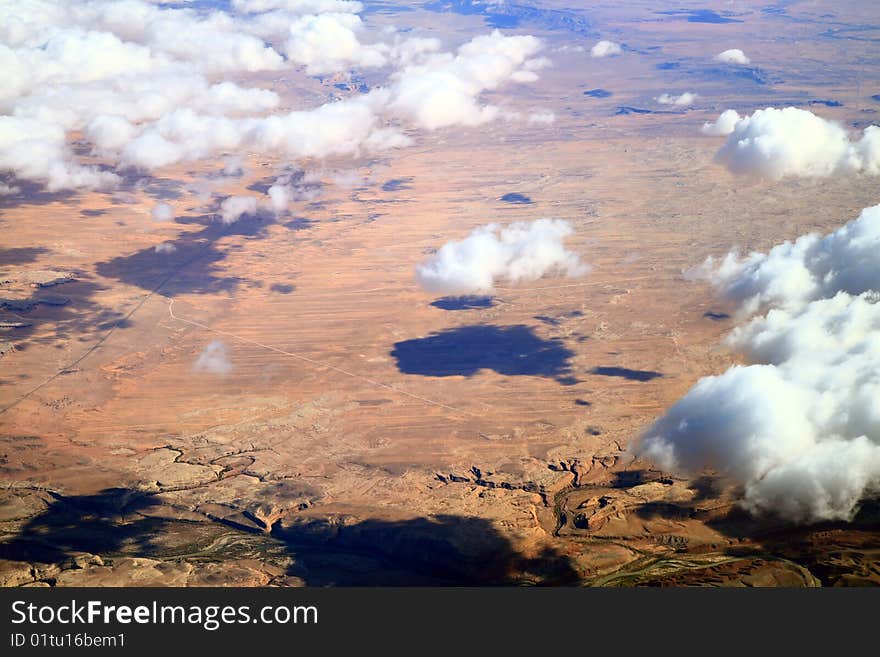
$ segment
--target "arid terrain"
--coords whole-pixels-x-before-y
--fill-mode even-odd
[[[674,9],[729,11],[732,22],[695,22],[686,14],[657,14],[656,3],[599,3],[581,11],[556,0],[529,14],[524,5],[410,4],[409,9],[368,1],[364,20],[410,26],[454,45],[494,27],[539,36],[552,63],[533,84],[485,92],[484,98],[514,112],[553,111],[553,124],[501,119],[480,127],[412,132],[413,145],[386,153],[290,161],[268,154],[239,152],[241,171],[224,174],[220,159],[179,163],[127,179],[114,191],[57,191],[6,178],[20,190],[0,199],[0,584],[71,586],[502,584],[813,586],[880,584],[880,505],[867,500],[853,521],[794,526],[771,515],[753,517],[738,506],[739,492],[709,471],[693,479],[662,471],[627,451],[633,440],[701,377],[721,372],[736,359],[720,346],[735,312],[683,272],[732,248],[764,250],[810,231],[829,232],[878,201],[876,177],[767,180],[736,176],[713,160],[722,140],[699,132],[723,110],[797,105],[857,129],[876,121],[880,80],[876,49],[880,14],[867,3],[793,2],[680,3]],[[459,297],[430,294],[417,285],[413,268],[443,244],[491,221],[505,224],[544,217],[564,218],[575,230],[565,245],[593,267],[587,275],[498,287],[494,295]],[[227,225],[217,220],[220,195],[263,193],[281,171],[289,173],[310,192],[285,217],[257,211]],[[291,107],[358,93],[333,77],[256,73],[247,82],[275,90]],[[748,51],[754,65],[734,76],[711,59],[728,46]],[[601,37],[626,44],[621,56],[591,59],[588,48]],[[219,369],[194,366],[206,347],[219,340],[226,365]],[[700,94],[690,107],[658,105],[655,96],[686,91]],[[159,201],[174,207],[174,221],[154,222],[149,211]]]

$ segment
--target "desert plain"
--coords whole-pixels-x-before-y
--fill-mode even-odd
[[[0,583],[6,586],[417,585],[471,584],[824,586],[880,583],[880,506],[867,499],[853,521],[798,525],[748,513],[738,505],[738,490],[708,470],[697,478],[666,472],[629,451],[630,443],[703,376],[721,373],[738,358],[720,346],[736,314],[686,271],[733,248],[762,251],[810,231],[829,232],[877,201],[876,180],[863,176],[769,180],[736,176],[713,159],[723,139],[699,132],[725,109],[801,106],[857,130],[877,120],[880,77],[876,55],[880,16],[868,3],[790,2],[679,3],[672,9],[715,10],[734,22],[699,21],[702,14],[660,14],[656,3],[550,3],[486,6],[478,3],[366,3],[365,21],[403,24],[453,46],[494,28],[538,36],[551,63],[534,83],[486,91],[483,99],[522,116],[536,108],[553,112],[553,123],[502,118],[482,126],[411,132],[412,144],[394,151],[291,161],[273,154],[234,152],[235,172],[220,159],[180,163],[129,176],[113,191],[56,191],[8,178],[20,191],[0,197]],[[459,297],[428,293],[417,284],[413,269],[446,242],[490,222],[506,224],[545,217],[564,219],[575,229],[565,244],[591,266],[587,275],[498,286],[494,294]],[[248,83],[274,90],[293,108],[359,93],[357,85],[289,70],[249,75]],[[223,195],[262,194],[281,173],[301,182],[304,194],[283,217],[257,211],[227,225],[216,218]],[[711,59],[726,47],[742,48],[753,59],[748,74],[732,74]],[[620,57],[590,58],[589,49],[600,37],[626,44]],[[699,94],[687,108],[659,105],[654,98],[671,91]],[[156,223],[149,211],[158,202],[174,207],[174,220]],[[195,366],[213,343],[223,366]],[[76,134],[70,141],[85,162],[94,156]],[[357,79],[378,85],[379,72]]]

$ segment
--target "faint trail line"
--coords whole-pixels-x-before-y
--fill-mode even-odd
[[[595,281],[588,282],[571,284],[567,284],[534,288],[502,287],[496,286],[495,290],[507,292],[525,292],[557,289],[594,286],[607,284],[607,283]]]
[[[128,313],[123,317],[117,320],[109,330],[94,344],[75,360],[62,368],[42,382],[25,393],[8,405],[0,410],[0,415],[16,406],[37,392],[57,379],[65,373],[75,367],[103,345],[122,324],[126,322],[157,292],[154,290],[142,297]]]
[[[94,344],[75,360],[62,368],[42,382],[29,390],[0,410],[0,415],[13,408],[37,392],[57,379],[63,374],[75,367],[102,346],[113,334],[116,330],[126,322],[150,299],[155,295],[175,276],[183,270],[204,256],[208,249],[218,240],[227,235],[231,224],[222,230],[220,235],[213,240],[208,239],[192,257],[169,270],[156,286],[145,294],[125,316],[116,320],[111,328]]]
[[[572,288],[576,288],[612,285],[607,281],[592,281],[528,288],[518,287],[508,287],[494,286],[494,291],[501,291],[509,293],[526,292]],[[338,292],[332,292],[335,296],[348,295],[357,295],[367,293],[389,291],[400,292],[402,288],[407,291],[423,291],[421,288],[415,285],[409,286],[389,286]],[[633,281],[644,280],[651,277],[645,276],[622,279],[619,280],[624,283]],[[449,295],[452,296],[461,296],[459,295]],[[491,291],[487,294],[491,295]]]
[[[568,288],[598,286],[607,286],[612,284],[607,281],[601,281],[594,280],[578,283],[574,283],[531,288],[511,287],[503,287],[495,286],[495,290],[510,292],[524,292],[548,290]],[[635,281],[651,279],[651,276],[634,276],[636,277],[622,278],[618,280],[619,285]]]
[[[239,341],[263,348],[286,356],[291,357],[321,368],[328,369],[352,378],[360,380],[374,386],[380,387],[430,405],[439,407],[459,415],[475,417],[473,413],[461,410],[442,403],[415,394],[376,380],[316,360],[244,337],[230,332],[217,329],[195,321],[186,319],[175,315],[173,309],[174,299],[169,299],[168,311],[171,319],[201,328],[210,332],[230,337]]]

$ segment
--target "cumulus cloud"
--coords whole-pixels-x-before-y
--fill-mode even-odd
[[[290,174],[280,175],[267,190],[267,200],[265,204],[269,210],[277,216],[287,213],[290,203],[301,201],[311,201],[319,197],[321,193],[320,182],[312,177],[307,177],[300,173],[296,175]]]
[[[216,340],[209,343],[200,354],[194,364],[193,368],[195,372],[223,375],[229,374],[233,368],[229,355],[227,346],[220,340]]]
[[[724,63],[742,65],[748,65],[751,61],[744,53],[741,49],[728,49],[715,56],[714,60]]]
[[[592,57],[597,58],[620,55],[622,52],[622,48],[620,44],[609,40],[601,40],[591,47],[590,53]]]
[[[745,506],[755,512],[773,511],[795,522],[851,518],[863,497],[880,493],[880,308],[880,266],[874,256],[880,243],[880,206],[865,209],[858,218],[826,236],[808,235],[776,247],[767,254],[752,254],[743,260],[733,254],[719,264],[711,260],[706,268],[721,293],[749,310],[768,305],[770,311],[733,330],[725,340],[726,346],[741,354],[748,364],[701,380],[643,435],[636,450],[664,468],[696,474],[708,466],[743,487]]]
[[[229,196],[220,204],[220,219],[225,224],[230,224],[236,222],[244,215],[254,215],[258,210],[259,206],[258,199],[252,196]]]
[[[822,177],[840,173],[864,172],[874,175],[880,174],[880,127],[868,126],[857,141],[851,141],[846,130],[839,124],[822,118],[806,110],[793,107],[778,109],[773,107],[755,111],[751,116],[740,117],[726,112],[716,121],[714,128],[704,126],[704,133],[722,134],[729,129],[727,140],[718,152],[716,159],[737,174],[752,174],[777,179],[785,176]]]
[[[34,120],[10,116],[0,116],[0,171],[12,172],[19,179],[44,182],[50,191],[76,187],[99,188],[109,188],[118,183],[118,176],[93,166],[78,165],[67,144],[64,130],[59,126]]]
[[[360,13],[364,7],[361,2],[353,0],[231,0],[232,8],[241,13],[262,13],[277,10],[284,10],[296,13],[309,14],[314,14],[331,12],[336,13],[346,12],[351,13]]]
[[[698,94],[690,92],[685,92],[677,96],[666,93],[662,94],[655,99],[660,104],[679,106],[687,106],[693,104],[698,97]]]
[[[314,75],[342,70],[353,66],[369,68],[383,66],[388,60],[388,47],[384,44],[364,45],[357,35],[363,31],[363,23],[359,15],[348,13],[326,13],[324,14],[303,16],[292,23],[289,28],[290,36],[284,50],[291,61],[305,65],[307,74]]]
[[[227,10],[201,6],[166,5],[143,0],[70,2],[59,0],[24,0],[0,5],[0,137],[0,170],[45,184],[52,189],[113,186],[120,179],[106,168],[123,167],[151,170],[177,163],[239,153],[273,153],[290,158],[352,156],[406,146],[412,141],[406,129],[478,125],[499,116],[499,108],[481,103],[480,94],[509,82],[532,82],[547,61],[534,56],[542,46],[535,37],[494,33],[473,39],[453,52],[441,52],[439,40],[383,30],[372,41],[359,14],[361,3],[342,0],[238,0]],[[278,112],[280,98],[273,90],[243,86],[224,77],[301,65],[310,74],[387,65],[393,69],[387,83],[360,95],[308,109]],[[66,143],[73,133],[80,133],[109,167],[98,168],[81,164]]]
[[[157,245],[153,248],[155,252],[161,254],[168,254],[173,253],[178,249],[173,243],[169,242],[165,242]]]
[[[201,114],[187,108],[176,110],[167,114],[147,128],[125,146],[121,154],[121,161],[125,164],[148,170],[178,162],[204,159],[220,153],[243,150],[297,157],[326,157],[332,155],[350,155],[405,146],[411,141],[396,129],[383,127],[371,97],[358,96],[319,106],[312,110],[300,110],[263,117],[234,118]]]
[[[291,188],[276,183],[269,187],[266,194],[269,198],[270,206],[275,214],[281,214],[287,211],[292,196],[292,192]]]
[[[880,211],[880,205],[863,209],[858,217],[825,236],[814,233],[804,235],[792,242],[785,242],[772,248],[768,253],[753,252],[743,257],[735,252],[729,253],[719,261],[711,257],[703,265],[693,272],[693,276],[707,279],[722,297],[736,303],[750,313],[765,307],[797,308],[813,300],[830,297],[841,291],[856,295],[871,290],[880,290]]]
[[[503,227],[493,223],[476,229],[462,241],[451,241],[442,246],[430,260],[416,267],[416,277],[422,287],[431,292],[447,294],[465,294],[492,293],[497,282],[504,281],[512,284],[537,280],[550,272],[572,277],[587,274],[588,268],[577,255],[564,247],[564,239],[574,232],[566,220],[540,219],[529,223],[517,223]]]
[[[158,222],[168,222],[174,220],[175,214],[173,207],[167,203],[157,203],[153,208],[151,212],[152,220]]]
[[[479,96],[483,91],[496,89],[503,83],[517,78],[517,74],[524,73],[532,74],[526,79],[520,76],[518,82],[530,81],[542,62],[533,57],[543,47],[539,39],[529,35],[506,36],[496,29],[492,34],[479,36],[461,46],[456,54],[446,53],[432,53],[418,63],[407,66],[397,73],[388,89],[376,91],[376,99],[386,97],[387,107],[393,113],[413,121],[419,126],[430,130],[456,125],[476,126],[497,118],[500,112],[499,107],[479,104]]]
[[[528,115],[528,123],[550,125],[554,123],[556,119],[555,113],[548,110],[536,110]]]
[[[741,119],[739,113],[732,109],[728,109],[721,113],[717,119],[713,122],[705,122],[701,129],[702,133],[711,136],[726,136],[732,133],[736,125]]]

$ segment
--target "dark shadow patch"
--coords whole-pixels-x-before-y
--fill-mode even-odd
[[[543,339],[535,334],[532,328],[524,325],[499,326],[491,325],[477,325],[449,329],[421,338],[396,343],[390,355],[396,359],[398,369],[406,374],[436,377],[457,376],[471,376],[487,368],[505,376],[537,376],[553,378],[565,384],[570,381],[570,359],[575,355],[559,338]]]
[[[0,302],[0,310],[6,310],[12,313],[11,320],[16,323],[13,334],[18,350],[24,350],[27,344],[54,344],[61,340],[74,340],[85,342],[95,339],[90,333],[112,328],[117,324],[123,324],[124,313],[105,307],[93,301],[94,296],[107,288],[85,278],[85,274],[77,273],[77,278],[63,284],[63,294],[47,294],[45,290],[35,288],[30,290],[27,297],[10,301],[12,308]],[[52,331],[42,330],[49,325]],[[0,289],[0,297],[5,293]]]
[[[706,475],[703,475],[691,481],[689,487],[691,490],[695,491],[695,495],[692,501],[695,502],[718,498],[722,492],[721,482],[718,478]]]
[[[652,380],[663,376],[663,374],[655,371],[633,370],[628,368],[616,367],[596,367],[589,371],[593,375],[623,378],[630,380],[644,382]]]
[[[299,231],[307,229],[311,227],[314,222],[308,219],[301,217],[297,217],[286,222],[282,225],[289,230],[294,231]]]
[[[709,319],[713,321],[724,321],[730,319],[731,317],[728,313],[711,311],[708,311],[703,314],[703,317]]]
[[[630,106],[618,106],[614,114],[617,116],[623,115],[638,114],[654,114],[659,112],[652,110],[643,108],[639,108]]]
[[[155,200],[162,201],[175,200],[179,199],[184,195],[186,188],[186,184],[178,180],[166,178],[145,177],[141,176],[135,185],[140,187],[148,196]]]
[[[222,238],[235,235],[259,240],[272,220],[266,215],[245,215],[234,223],[209,222],[201,231],[181,234],[173,243],[175,250],[170,253],[157,253],[153,247],[146,248],[129,255],[121,256],[95,264],[95,271],[100,276],[120,281],[151,291],[161,290],[167,297],[188,293],[209,293],[221,291],[233,291],[248,279],[236,276],[225,276],[216,264],[225,259],[227,254],[215,244]],[[181,223],[202,223],[212,215],[202,215],[194,217],[182,217],[177,220]]]
[[[49,252],[48,248],[40,247],[17,247],[15,248],[0,248],[0,266],[19,265],[34,262],[40,256]]]
[[[295,285],[290,284],[273,283],[275,284],[270,285],[270,290],[281,294],[291,294],[295,289]]]
[[[562,321],[561,319],[544,315],[538,315],[533,318],[547,325],[557,327],[561,325]]]
[[[875,32],[880,29],[880,26],[871,24],[861,24],[857,25],[847,25],[837,28],[831,28],[818,34],[818,37],[822,38],[868,42],[873,43],[877,40]]]
[[[608,98],[613,96],[613,93],[607,90],[600,88],[595,88],[583,92],[583,95],[593,98],[600,99]]]
[[[734,82],[739,81],[747,81],[762,86],[768,85],[772,82],[781,83],[781,79],[772,80],[761,68],[738,65],[727,65],[725,66],[712,66],[694,70],[698,74],[707,77]]]
[[[351,93],[351,92],[364,93],[368,93],[370,89],[369,85],[362,81],[352,80],[347,82],[333,83],[334,88],[340,91]]]
[[[422,5],[421,8],[428,11],[440,13],[453,13],[466,16],[480,16],[489,27],[507,29],[519,27],[525,24],[539,26],[549,31],[558,31],[563,30],[583,35],[593,35],[592,27],[589,19],[580,12],[564,9],[551,9],[528,4],[521,4],[508,0],[502,3],[489,4],[482,0],[433,0]]]
[[[432,302],[430,305],[443,310],[452,311],[457,311],[487,308],[493,307],[495,304],[494,298],[490,296],[470,295],[463,296],[451,296],[443,297]]]
[[[290,553],[303,561],[305,568],[294,566],[291,574],[301,576],[310,586],[349,585],[381,586],[409,584],[484,585],[511,585],[531,582],[543,584],[572,584],[579,578],[568,558],[549,547],[533,558],[526,558],[516,552],[508,539],[498,532],[488,520],[476,517],[438,515],[395,522],[367,520],[351,525],[328,526],[327,520],[320,520],[278,529],[272,533],[287,545]]]
[[[265,177],[246,186],[247,190],[263,195],[267,194],[269,189],[274,185],[291,186],[299,192],[317,192],[323,187],[323,183],[319,181],[304,183],[306,171],[290,166],[288,166],[276,175],[269,176]]]
[[[203,214],[195,214],[179,216],[175,216],[174,223],[185,225],[201,225],[207,227],[217,222],[217,214],[214,212],[208,212]],[[200,211],[205,209],[204,207],[200,207]]]
[[[809,101],[809,105],[822,105],[828,107],[842,107],[843,103],[839,101],[829,100],[816,99]]]
[[[47,191],[42,184],[30,181],[20,180],[9,174],[0,175],[0,183],[12,190],[10,193],[0,194],[0,209],[31,205],[43,205],[55,203],[61,203],[72,204],[78,200],[78,193],[72,190],[65,190],[54,192]]]
[[[515,204],[533,204],[532,200],[529,196],[519,193],[515,192],[511,192],[507,193],[500,197],[499,201],[500,200],[506,203]]]
[[[274,520],[269,527],[245,510],[241,522],[206,514],[203,521],[180,521],[163,512],[164,503],[153,494],[125,488],[110,488],[93,495],[73,496],[45,493],[46,509],[28,519],[17,532],[0,543],[0,559],[30,563],[55,564],[65,569],[78,568],[71,560],[86,553],[101,556],[106,563],[124,557],[179,559],[181,551],[204,551],[197,561],[221,562],[241,557],[242,551],[268,561],[295,561],[286,574],[303,579],[309,586],[472,585],[573,584],[579,576],[568,557],[549,547],[531,558],[516,551],[509,538],[500,533],[491,521],[477,517],[440,515],[397,521],[369,520],[343,524],[327,518],[298,517],[288,526]],[[229,537],[230,530],[239,536],[225,549],[219,537]]]
[[[614,472],[612,480],[609,485],[613,488],[630,488],[644,484],[649,482],[658,481],[661,475],[658,471],[647,469],[633,469]]]
[[[381,187],[382,191],[388,192],[411,189],[410,183],[413,181],[413,177],[405,177],[401,178],[391,179],[384,183]]]
[[[670,520],[685,520],[690,518],[695,514],[689,505],[685,505],[672,502],[653,501],[651,502],[646,502],[636,507],[636,515],[640,518],[647,520],[658,518],[662,518]]]
[[[519,26],[520,20],[516,15],[495,14],[486,14],[486,24],[491,27],[499,29],[511,29]]]
[[[586,400],[582,399],[575,399],[574,402],[575,405],[587,407],[592,406],[592,403]]]
[[[709,9],[700,9],[686,10],[683,9],[679,10],[667,10],[654,12],[661,15],[684,19],[688,22],[695,23],[720,24],[741,23],[744,21],[738,19],[732,18],[730,13],[725,12],[721,14]]]
[[[262,195],[266,195],[270,187],[272,187],[275,183],[275,178],[270,178],[254,182],[250,184],[246,187],[247,190],[255,192]]]
[[[80,211],[81,216],[96,217],[103,216],[107,214],[109,210],[103,209],[85,209]]]
[[[660,70],[676,70],[681,68],[681,63],[679,62],[669,61],[671,62],[665,62],[659,63],[654,67]]]
[[[162,521],[125,523],[126,516],[140,517],[138,513],[154,505],[150,498],[125,488],[104,489],[95,495],[63,496],[57,493],[49,493],[49,504],[44,512],[31,518],[13,539],[0,544],[0,557],[12,560],[54,563],[64,561],[77,553],[110,553],[118,551],[124,543],[130,544],[140,555],[149,556],[154,553],[151,545],[155,529],[162,525]]]

